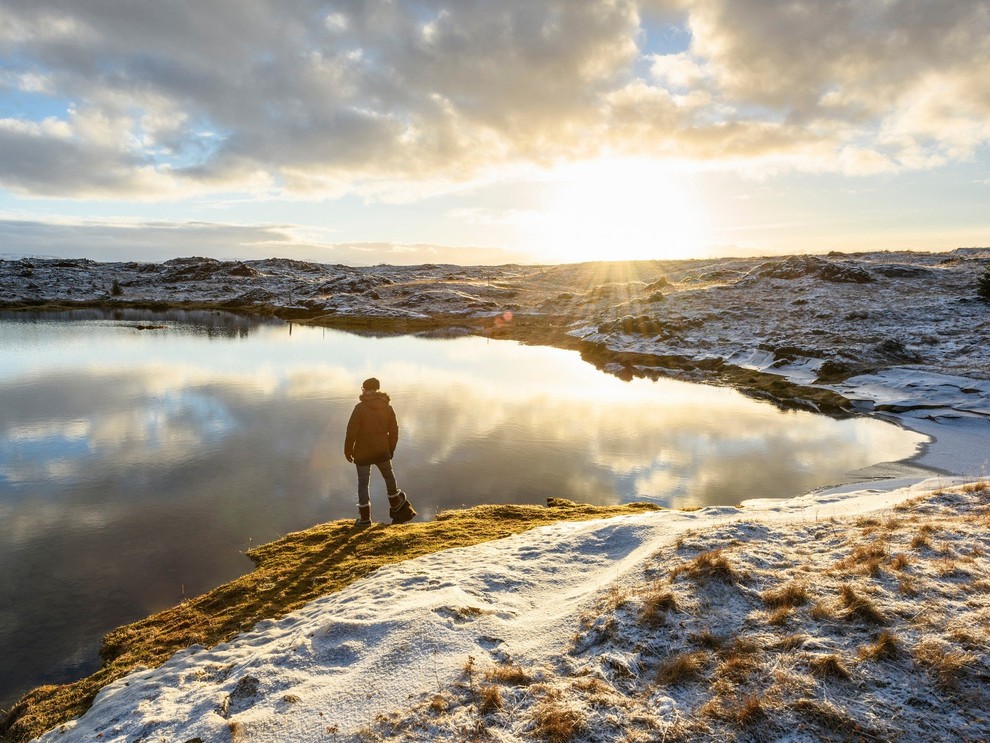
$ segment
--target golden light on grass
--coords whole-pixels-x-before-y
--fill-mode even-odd
[[[480,687],[478,691],[478,706],[480,714],[489,714],[493,712],[501,710],[504,706],[501,691],[498,686],[487,684]]]
[[[947,647],[945,643],[935,638],[925,638],[914,646],[913,655],[916,662],[934,675],[940,687],[947,689],[953,688],[957,685],[964,670],[975,661],[975,656],[971,653]]]

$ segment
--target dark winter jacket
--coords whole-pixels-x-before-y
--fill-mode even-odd
[[[360,465],[369,465],[390,460],[394,453],[398,439],[398,427],[395,414],[390,404],[390,397],[382,391],[364,392],[354,409],[347,425],[344,452],[348,460]]]

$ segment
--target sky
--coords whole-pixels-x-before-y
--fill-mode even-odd
[[[46,255],[114,260],[159,260],[188,255],[246,259],[278,256],[346,264],[551,262],[900,249],[941,250],[990,244],[990,0],[211,0],[0,0],[0,255]]]

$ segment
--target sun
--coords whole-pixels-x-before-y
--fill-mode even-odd
[[[704,250],[704,216],[688,176],[656,161],[625,159],[604,159],[564,166],[556,170],[552,179],[552,194],[538,221],[538,245],[556,260],[571,261],[662,259],[698,257]]]

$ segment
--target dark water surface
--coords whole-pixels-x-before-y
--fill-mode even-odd
[[[923,437],[867,419],[838,421],[805,413],[783,412],[727,389],[667,381],[623,381],[595,370],[572,352],[481,339],[366,338],[328,330],[207,312],[93,312],[58,315],[0,314],[0,708],[34,685],[68,680],[95,671],[101,634],[214,587],[251,569],[243,550],[316,523],[355,515],[355,472],[342,456],[342,433],[364,377],[378,376],[393,400],[402,432],[394,469],[425,519],[440,509],[483,503],[542,503],[551,496],[601,504],[647,499],[668,506],[734,504],[751,497],[784,497],[850,479],[851,470],[911,456]],[[372,507],[379,518],[385,513],[384,487],[373,471]]]

